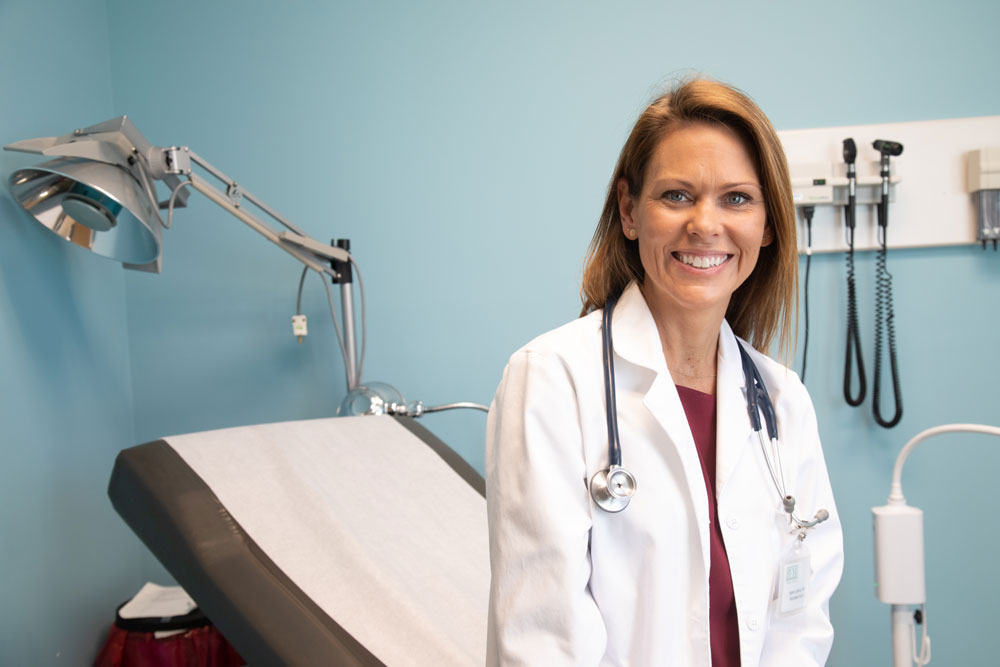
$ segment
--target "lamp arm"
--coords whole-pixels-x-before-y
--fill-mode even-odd
[[[890,504],[905,502],[901,487],[901,476],[904,463],[914,448],[921,442],[933,436],[953,432],[962,432],[979,433],[1000,436],[1000,427],[976,424],[959,423],[938,426],[926,430],[913,437],[903,448],[897,457],[893,473],[892,484],[889,499]]]
[[[187,153],[191,161],[225,184],[227,191],[231,199],[235,198],[238,202],[241,197],[249,201],[266,214],[288,229],[303,237],[307,237],[308,235],[257,197],[245,189],[193,151],[187,148],[183,148]],[[346,261],[346,257],[340,259]]]
[[[186,147],[175,147],[163,148],[155,147],[146,153],[146,162],[152,178],[163,179],[169,176],[184,176],[188,178],[192,187],[276,245],[277,245],[314,271],[339,279],[340,275],[328,265],[326,260],[333,259],[348,262],[351,256],[346,250],[316,241],[257,197],[244,189],[220,170]],[[278,232],[241,206],[243,199],[249,202],[290,231]],[[225,184],[225,193],[192,170],[192,163]]]
[[[332,275],[336,273],[314,254],[305,250],[301,250],[290,244],[282,241],[281,237],[268,226],[249,213],[236,206],[224,195],[204,179],[193,173],[188,175],[192,184],[192,187],[232,215],[246,224],[273,243],[281,248],[317,273]]]

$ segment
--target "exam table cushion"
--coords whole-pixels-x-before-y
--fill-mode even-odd
[[[250,664],[419,665],[470,665],[484,662],[486,615],[489,587],[488,543],[483,478],[431,433],[411,420],[368,416],[293,422],[236,428],[174,437],[122,451],[117,460],[108,492],[116,509]]]

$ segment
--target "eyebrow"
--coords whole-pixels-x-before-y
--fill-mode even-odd
[[[754,187],[762,190],[762,186],[760,183],[751,181],[745,181],[743,182],[734,182],[722,184],[720,189],[727,189],[745,187]],[[656,184],[669,182],[670,183],[675,183],[685,188],[691,189],[695,186],[691,183],[682,179],[671,177],[666,177],[654,181]]]

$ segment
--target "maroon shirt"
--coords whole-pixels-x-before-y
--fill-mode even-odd
[[[678,385],[677,390],[689,424],[700,459],[709,498],[710,538],[709,611],[710,641],[713,667],[739,667],[740,661],[739,628],[731,573],[720,525],[717,518],[716,467],[716,396]]]

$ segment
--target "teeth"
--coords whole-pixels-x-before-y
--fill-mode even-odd
[[[677,253],[677,257],[684,263],[694,267],[703,269],[710,268],[721,265],[726,260],[727,256],[723,255],[704,256],[684,253]]]

